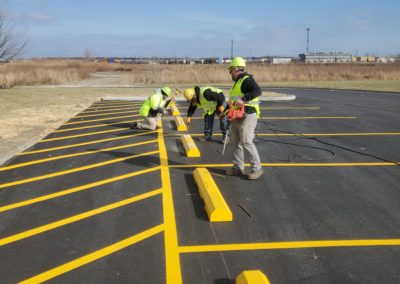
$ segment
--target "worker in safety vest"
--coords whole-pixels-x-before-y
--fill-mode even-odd
[[[225,141],[225,136],[227,132],[227,121],[224,112],[226,106],[225,97],[222,90],[212,87],[208,86],[202,87],[195,86],[194,88],[189,88],[184,91],[184,97],[190,104],[188,109],[187,114],[186,122],[189,127],[191,118],[197,108],[203,108],[204,126],[204,137],[199,138],[200,141],[211,141],[213,132],[214,118],[216,114],[219,116],[220,124],[220,128],[222,135],[222,141]]]
[[[253,141],[255,134],[254,134],[257,123],[257,118],[260,113],[258,97],[262,94],[262,92],[252,75],[251,75],[244,71],[246,66],[245,61],[242,57],[235,57],[231,62],[228,69],[234,83],[229,94],[229,101],[238,107],[244,105],[245,114],[244,118],[235,119],[231,122],[229,131],[230,133],[230,140],[233,151],[233,167],[227,170],[226,174],[231,176],[236,175],[244,175],[244,153],[248,154],[250,165],[250,171],[246,178],[251,180],[258,179],[263,173],[258,152]]]
[[[140,123],[134,122],[130,128],[133,129],[141,129],[156,130],[157,122],[160,120],[162,115],[168,113],[165,109],[171,101],[166,99],[171,96],[172,92],[169,87],[163,87],[163,88],[155,90],[155,92],[145,100],[140,109],[139,114],[144,117],[144,123]]]

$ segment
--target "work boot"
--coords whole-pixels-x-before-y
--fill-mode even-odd
[[[249,180],[253,180],[257,179],[263,174],[263,170],[261,169],[257,170],[253,170],[249,173],[247,177]]]
[[[138,123],[137,122],[133,122],[131,126],[130,125],[130,129],[138,129]]]
[[[199,137],[198,139],[200,142],[211,141],[212,141],[212,137],[210,136],[201,136],[203,137]]]
[[[225,174],[228,176],[239,176],[243,175],[243,171],[235,167],[233,167],[231,168],[227,170],[226,170]]]

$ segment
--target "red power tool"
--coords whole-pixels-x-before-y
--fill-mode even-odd
[[[237,104],[233,102],[230,102],[228,111],[227,116],[228,121],[231,122],[236,119],[244,119],[245,117],[245,113],[244,104]]]

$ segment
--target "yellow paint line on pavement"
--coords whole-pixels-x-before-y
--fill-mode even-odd
[[[115,114],[130,113],[138,113],[138,111],[136,110],[131,110],[127,111],[113,112],[107,113],[97,114],[81,115],[72,117],[75,118],[82,118],[91,117],[102,116],[106,116]]]
[[[58,133],[61,132],[65,132],[79,130],[93,128],[105,127],[109,126],[118,125],[126,123],[131,123],[141,121],[143,121],[143,119],[139,119],[135,120],[132,120],[124,121],[113,123],[107,123],[94,125],[79,127],[73,128],[69,128],[61,129],[53,131],[54,134],[54,132]]]
[[[334,240],[312,241],[283,242],[259,243],[232,244],[210,245],[188,246],[183,246],[179,247],[179,253],[203,253],[210,252],[233,251],[263,250],[282,249],[293,249],[316,248],[341,247],[353,247],[376,246],[400,246],[400,239],[372,239],[370,240]]]
[[[113,108],[102,110],[92,110],[86,111],[86,110],[80,113],[81,114],[91,113],[95,113],[100,112],[100,113],[107,112],[113,113],[113,111],[126,110],[133,110],[137,109],[136,110],[140,109],[140,107],[136,107],[137,106],[133,107],[127,107],[117,108]]]
[[[99,119],[89,120],[85,120],[69,122],[62,125],[72,125],[85,123],[92,122],[108,120],[124,118],[133,117],[141,116],[138,114],[136,115],[121,116],[115,117],[111,117]]]
[[[125,145],[97,150],[88,151],[71,154],[56,156],[55,156],[48,158],[35,160],[23,163],[15,164],[9,166],[1,167],[0,168],[0,172],[13,169],[27,166],[56,160],[74,157],[93,154],[98,153],[111,151],[128,148],[143,145],[149,144],[157,142],[157,140],[150,140],[148,141],[142,142]]]
[[[17,154],[17,156],[20,155],[26,155],[40,153],[58,150],[71,148],[88,145],[117,140],[128,139],[134,137],[150,134],[156,132],[156,130],[154,131],[148,131],[120,137],[106,138],[108,139],[95,140],[81,143],[68,145],[56,147],[30,151],[24,152]]]
[[[120,201],[92,210],[79,214],[60,220],[38,227],[29,230],[7,237],[0,239],[0,246],[2,246],[30,237],[40,234],[44,232],[82,220],[105,212],[139,201],[162,193],[162,189],[158,189],[153,191],[136,196]]]
[[[271,120],[302,120],[321,119],[355,119],[358,117],[350,116],[292,116],[294,117],[288,116],[283,117],[273,116],[263,116],[262,119]],[[203,119],[203,117],[193,117],[190,119]]]
[[[177,284],[182,283],[182,279],[180,261],[178,250],[178,242],[174,207],[168,162],[168,157],[163,135],[163,131],[161,127],[158,131],[158,136],[160,156],[162,188],[163,188],[163,212],[165,228],[165,246],[166,268],[166,284]]]
[[[400,162],[361,162],[357,163],[260,163],[264,167],[357,167],[370,166],[368,167],[375,166],[396,166],[400,165]],[[175,165],[169,165],[170,168],[184,168],[205,167],[209,168],[226,167],[230,167],[234,164],[230,163],[224,163],[220,164],[197,164]],[[249,164],[245,164],[245,166],[250,166]]]
[[[40,143],[56,141],[68,139],[83,137],[88,136],[96,135],[100,134],[116,132],[131,129],[128,127],[126,128],[121,128],[109,130],[94,132],[87,133],[74,135],[68,136],[59,137],[46,139],[41,140],[37,143]]]
[[[76,187],[71,188],[50,194],[15,203],[7,205],[0,207],[0,212],[4,212],[10,210],[30,205],[48,200],[59,197],[74,193],[106,184],[114,182],[137,176],[155,171],[160,170],[159,166],[155,167],[122,175],[102,180],[87,184]]]
[[[299,106],[297,107],[262,107],[259,109],[272,110],[279,110],[296,109],[312,110],[316,110],[320,109],[320,107],[316,107],[304,106],[303,107]]]
[[[94,252],[64,264],[20,282],[21,283],[41,283],[80,267],[109,255],[144,240],[162,232],[164,229],[164,225],[160,225],[128,238],[116,243]]]
[[[91,169],[116,163],[136,158],[146,156],[152,155],[158,153],[158,151],[149,151],[151,152],[140,153],[142,154],[133,155],[121,158],[119,158],[98,163],[88,165],[63,171],[55,172],[50,174],[38,176],[32,178],[17,180],[17,181],[0,184],[0,189],[4,188],[18,185],[32,182],[42,180],[59,176]]]

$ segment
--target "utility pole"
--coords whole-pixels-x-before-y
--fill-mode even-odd
[[[233,59],[233,40],[231,40],[231,59]]]
[[[309,32],[310,28],[307,28],[307,42],[306,49],[306,53],[309,53]]]

